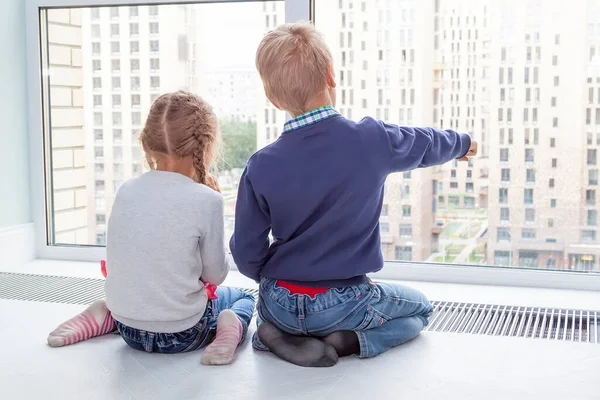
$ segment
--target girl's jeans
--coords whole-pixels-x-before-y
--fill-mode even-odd
[[[121,336],[128,345],[135,349],[148,352],[167,353],[178,353],[192,351],[209,345],[214,339],[216,334],[217,320],[219,313],[226,309],[231,309],[239,318],[243,326],[243,340],[246,335],[248,327],[254,311],[255,301],[253,296],[237,288],[218,287],[216,293],[219,298],[208,302],[205,313],[195,326],[185,331],[177,333],[159,333],[149,332],[132,328],[115,321],[118,330]]]

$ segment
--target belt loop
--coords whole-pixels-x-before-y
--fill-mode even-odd
[[[148,332],[144,331],[140,331],[140,338],[145,351],[149,353],[153,352],[154,343],[155,339],[155,334],[153,333]]]
[[[306,296],[304,295],[299,295],[298,294],[297,299],[298,321],[299,327],[302,332],[306,334],[308,333],[306,328],[305,313],[305,304]]]

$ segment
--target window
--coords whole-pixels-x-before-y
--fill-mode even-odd
[[[529,205],[533,204],[533,189],[524,189],[524,203],[525,205]]]
[[[527,251],[519,251],[519,266],[522,268],[538,268],[538,254],[537,252]]]
[[[525,152],[525,162],[534,162],[534,150],[532,149],[526,149]]]
[[[130,54],[135,55],[133,54],[138,54],[140,50],[139,46],[139,42],[137,41],[134,41],[130,42]]]
[[[410,218],[411,216],[411,206],[409,205],[403,205],[402,208],[402,217],[405,218]]]
[[[139,59],[132,59],[130,60],[131,72],[139,72],[140,66]]]
[[[140,77],[134,76],[135,77],[131,77],[130,81],[131,90],[139,90],[140,88]]]
[[[140,105],[141,99],[139,94],[132,94],[131,97],[131,103],[132,107],[139,107]]]
[[[500,208],[500,220],[504,222],[508,222],[510,219],[510,209],[505,207],[504,208]]]
[[[556,25],[552,25],[544,1],[535,1],[531,18],[509,18],[510,25],[499,14],[492,24],[484,8],[439,3],[439,13],[427,24],[418,1],[343,1],[343,8],[330,13],[331,0],[312,0],[316,24],[327,35],[339,84],[339,103],[345,117],[377,116],[395,123],[436,126],[471,133],[481,144],[481,156],[468,163],[401,172],[387,179],[381,222],[389,224],[385,239],[385,257],[433,263],[442,243],[454,236],[469,244],[469,254],[449,262],[491,265],[499,258],[507,265],[519,266],[520,251],[552,249],[566,255],[581,242],[580,231],[587,229],[586,214],[592,207],[583,193],[596,187],[596,165],[586,166],[587,150],[599,147],[585,144],[586,131],[596,134],[594,123],[599,83],[570,78],[567,72],[588,70],[587,49],[583,61],[560,59],[566,52],[554,45]],[[108,5],[90,8],[82,23],[82,68],[72,74],[82,80],[68,83],[75,104],[69,111],[76,126],[61,127],[46,102],[40,121],[49,121],[43,132],[45,143],[61,143],[67,130],[81,132],[78,143],[66,143],[84,158],[78,162],[82,182],[76,182],[88,204],[79,211],[86,231],[70,235],[61,213],[54,213],[50,200],[47,225],[52,231],[49,243],[96,244],[96,234],[94,202],[97,197],[105,198],[105,220],[109,220],[114,191],[124,181],[147,169],[137,137],[153,100],[162,93],[183,89],[202,94],[214,105],[226,143],[232,131],[247,134],[249,147],[232,167],[218,173],[224,187],[227,232],[233,225],[233,195],[249,152],[278,138],[286,115],[267,102],[255,72],[253,53],[264,32],[286,20],[298,20],[292,3],[308,4],[308,0],[290,0],[258,2],[182,2],[178,4],[133,5],[122,0],[114,0]],[[55,101],[65,87],[56,81],[65,66],[52,46],[39,42],[47,74],[42,77],[45,97]],[[52,189],[64,174],[50,166],[40,182],[47,182],[47,197],[59,196]],[[566,241],[561,227],[577,214],[575,237]],[[557,98],[563,89],[583,94],[558,105]],[[539,243],[524,242],[522,229],[535,229]],[[95,196],[94,180],[103,180],[106,196]],[[496,241],[497,228],[505,228],[510,244]],[[426,73],[427,62],[444,65],[444,69]],[[585,108],[591,108],[591,124],[584,128]],[[564,258],[556,257],[558,270],[569,269]],[[593,105],[588,104],[588,87],[594,87]],[[55,149],[50,145],[43,159],[51,160]],[[539,253],[540,268],[544,268],[548,254]],[[105,165],[102,176],[96,176],[95,164]],[[554,219],[556,226],[548,235],[547,220]],[[561,201],[560,207],[549,209],[550,199]],[[570,182],[581,191],[568,196]],[[557,239],[552,246],[543,244],[548,237]],[[504,10],[503,2],[495,2],[494,10]],[[97,146],[104,161],[94,159]],[[530,85],[523,84],[526,66]],[[553,138],[560,141],[552,149],[548,145]],[[527,124],[523,123],[523,108],[527,109]],[[52,33],[49,26],[41,26],[42,32]],[[553,88],[555,76],[562,85]],[[437,16],[438,32],[432,30]],[[498,27],[498,35],[487,34]],[[572,111],[573,124],[566,121]],[[487,228],[486,235],[474,236]],[[380,10],[383,22],[377,24]],[[224,51],[235,56],[222,57]],[[77,46],[68,45],[77,54]],[[435,35],[439,48],[434,49]],[[527,46],[531,61],[527,63]]]
[[[585,243],[591,243],[596,242],[596,231],[592,230],[583,230],[582,233],[582,241]]]
[[[511,253],[508,251],[502,251],[498,250],[494,252],[494,264],[500,266],[508,267],[512,264],[511,257]]]
[[[96,72],[101,70],[101,61],[99,60],[93,60],[92,63],[92,69],[95,73]]]
[[[132,124],[135,125],[140,125],[141,123],[141,116],[140,112],[133,112],[131,115]]]
[[[159,32],[159,26],[157,22],[150,22],[149,25],[149,33],[152,34],[158,34]]]
[[[588,171],[588,185],[592,186],[593,185],[598,185],[598,170],[596,169],[592,169]]]
[[[98,126],[103,124],[103,114],[99,112],[94,112],[93,117],[94,115],[94,125],[96,125]]]
[[[529,224],[535,222],[535,209],[530,208],[526,208],[528,209],[525,209],[525,222]]]
[[[586,190],[586,205],[590,206],[594,206],[596,203],[596,201],[595,190],[591,189],[587,189],[589,190]]]
[[[113,112],[112,115],[113,126],[120,126],[122,123],[122,114],[119,112]]]
[[[499,203],[502,204],[508,204],[508,188],[500,188],[499,191]]]
[[[401,239],[402,238],[412,238],[412,226],[410,225],[401,225],[399,230]]]
[[[522,229],[522,239],[529,240],[535,240],[536,238],[536,233],[535,229],[531,229],[527,228],[528,229]]]
[[[590,226],[596,226],[597,224],[597,211],[595,210],[588,210],[587,213],[587,225]]]
[[[379,224],[380,228],[380,233],[384,234],[388,234],[390,232],[389,227],[389,223],[381,223]]]
[[[412,261],[412,247],[404,246],[396,246],[395,249],[395,257],[397,260],[404,261]]]
[[[597,163],[597,150],[595,149],[588,149],[587,152],[587,165],[596,165]]]
[[[500,242],[510,242],[511,238],[510,231],[508,228],[497,228],[497,241]]]

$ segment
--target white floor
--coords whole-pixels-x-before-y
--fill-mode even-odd
[[[266,353],[255,353],[247,343],[242,347],[234,364],[226,367],[205,367],[200,364],[200,352],[171,356],[137,352],[127,347],[118,336],[109,336],[59,349],[49,348],[45,342],[46,334],[60,322],[81,310],[82,306],[0,300],[0,399],[163,399],[168,400],[191,399],[326,399],[330,400],[375,399],[560,399],[577,400],[600,399],[600,346],[552,341],[438,333],[424,333],[417,339],[372,360],[344,359],[335,367],[326,369],[304,369],[285,363]],[[467,301],[564,307],[593,308],[589,304],[600,304],[600,294],[594,293],[502,288],[490,288],[412,283],[437,300]],[[90,267],[88,273],[78,264],[38,262],[18,270],[24,272],[98,277],[97,269]],[[249,286],[253,284],[234,273],[228,281],[230,285]]]

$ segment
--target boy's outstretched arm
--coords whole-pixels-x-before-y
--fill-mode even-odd
[[[383,127],[386,133],[388,143],[391,154],[392,172],[397,172],[443,164],[455,159],[465,160],[469,157],[476,155],[477,145],[467,134],[460,134],[451,130],[441,130],[430,128],[403,127],[384,123]]]
[[[234,232],[230,241],[230,248],[234,259],[240,272],[244,275],[258,282],[260,281],[260,273],[268,254],[269,244],[270,219],[268,207],[264,200],[258,197],[254,190],[251,182],[248,176],[248,167],[246,167],[239,184],[235,215],[235,225]]]

